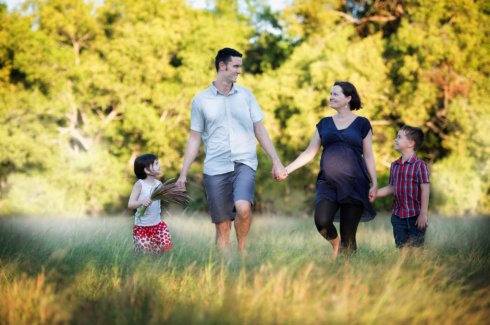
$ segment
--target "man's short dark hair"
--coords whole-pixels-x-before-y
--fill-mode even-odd
[[[215,59],[215,63],[216,71],[219,71],[219,64],[220,62],[224,62],[226,64],[231,61],[231,57],[240,57],[240,59],[243,55],[241,53],[234,49],[230,48],[224,48],[219,50],[217,54]]]
[[[415,142],[414,151],[418,151],[422,145],[424,140],[424,135],[423,131],[419,128],[418,127],[414,127],[407,125],[405,125],[401,127],[400,131],[404,132],[408,140],[413,141]]]
[[[156,155],[152,154],[144,154],[142,155],[137,157],[134,162],[134,172],[138,179],[144,179],[148,176],[147,175],[145,171],[145,168],[148,168],[158,159]]]
[[[339,86],[342,90],[343,94],[347,97],[351,96],[351,100],[349,103],[350,110],[358,110],[362,108],[362,105],[360,97],[355,86],[351,83],[347,81],[336,81],[333,86]]]

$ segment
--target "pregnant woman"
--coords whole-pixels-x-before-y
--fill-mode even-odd
[[[317,153],[321,145],[323,149],[320,164],[320,170],[317,180],[316,204],[314,217],[316,226],[321,235],[331,243],[333,248],[333,258],[336,258],[340,250],[344,253],[351,253],[357,249],[356,234],[359,222],[372,220],[375,216],[375,212],[371,204],[375,197],[377,189],[377,184],[375,164],[372,147],[372,128],[368,119],[354,114],[353,110],[361,109],[361,100],[354,85],[346,81],[334,83],[330,95],[330,106],[337,112],[334,116],[321,119],[318,124],[308,147],[286,169],[287,173],[282,178],[311,161]],[[333,222],[340,221],[340,238]]]

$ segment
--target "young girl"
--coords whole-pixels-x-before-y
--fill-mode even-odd
[[[152,201],[150,198],[152,190],[162,183],[156,178],[161,172],[160,166],[157,157],[152,154],[145,154],[136,158],[134,165],[134,171],[138,180],[134,185],[129,199],[128,206],[129,209],[136,209],[143,205],[148,207],[140,218],[135,217],[135,224],[133,230],[134,252],[147,252],[160,254],[172,248],[171,236],[166,224],[161,219],[161,211],[160,200]]]

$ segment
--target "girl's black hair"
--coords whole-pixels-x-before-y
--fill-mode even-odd
[[[352,83],[345,81],[336,81],[333,86],[339,86],[342,90],[343,94],[347,97],[351,96],[351,100],[349,104],[350,110],[358,110],[362,108],[362,105],[361,100],[356,88],[355,87]]]
[[[145,168],[148,168],[158,159],[156,155],[152,154],[144,154],[137,157],[134,162],[134,170],[135,174],[138,179],[144,179],[148,176],[147,175],[145,171]]]

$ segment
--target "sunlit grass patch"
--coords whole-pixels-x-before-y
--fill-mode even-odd
[[[205,215],[173,216],[166,219],[173,236],[175,248],[160,257],[134,255],[132,251],[131,219],[118,217],[93,219],[43,219],[42,224],[35,219],[0,219],[0,318],[2,323],[17,324],[54,324],[58,323],[123,324],[143,323],[212,324],[352,324],[409,323],[480,324],[489,316],[489,258],[488,219],[433,219],[427,238],[427,248],[423,251],[398,251],[394,245],[388,216],[380,216],[373,222],[359,225],[358,252],[355,256],[329,260],[331,248],[316,231],[312,219],[272,217],[255,217],[249,239],[249,255],[246,259],[236,255],[223,259],[214,248],[214,226]]]

